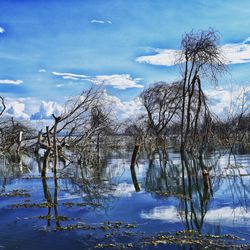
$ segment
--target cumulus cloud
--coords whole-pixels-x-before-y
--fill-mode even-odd
[[[14,85],[18,85],[22,83],[24,82],[21,80],[14,80],[4,79],[0,79],[0,84]]]
[[[223,115],[230,114],[236,114],[242,110],[237,109],[241,109],[243,102],[245,107],[246,108],[250,109],[250,87],[236,87],[231,89],[225,88],[213,88],[205,90],[205,93],[208,98],[211,110],[222,118],[223,118]]]
[[[26,119],[30,119],[30,116],[39,109],[40,101],[35,99],[35,98],[28,97],[26,98],[5,98],[6,107],[6,111],[4,112],[4,116],[9,117],[13,117],[16,119],[22,120]]]
[[[30,117],[26,112],[25,107],[25,103],[24,103],[17,101],[13,101],[11,102],[7,102],[6,107],[7,105],[6,113],[5,111],[4,115],[9,117],[13,117],[17,119],[23,120],[25,119],[29,119]]]
[[[5,31],[6,30],[2,27],[0,27],[0,33],[4,33]]]
[[[144,110],[141,102],[139,98],[135,98],[134,100],[128,101],[121,101],[118,97],[111,95],[107,94],[106,90],[104,93],[102,102],[110,109],[117,118],[122,119],[120,120],[127,119],[133,117],[139,116],[139,115],[143,114]]]
[[[37,100],[36,98],[28,97],[26,98],[5,98],[6,107],[6,111],[4,112],[4,116],[7,117],[14,117],[15,119],[22,120],[45,120],[50,119],[53,113],[57,115],[61,114],[64,110],[63,106],[55,102]]]
[[[89,22],[93,23],[102,24],[108,23],[106,24],[111,24],[113,23],[109,20],[105,21],[107,20],[101,20],[93,19]]]
[[[51,119],[52,114],[58,115],[64,112],[65,108],[63,104],[52,101],[48,101],[40,100],[30,97],[25,98],[5,98],[7,108],[4,115],[18,119],[44,120]],[[102,103],[103,103],[108,110],[119,119],[126,119],[130,117],[134,117],[143,113],[144,111],[141,103],[139,98],[135,98],[134,100],[128,101],[121,101],[118,97],[111,95],[110,96],[105,90],[100,101]]]
[[[222,61],[223,59],[226,64],[234,64],[249,63],[250,61],[250,37],[239,43],[231,43],[220,46],[221,51],[223,56]],[[154,53],[153,55],[141,56],[137,58],[136,59],[137,62],[141,63],[145,63],[153,65],[172,66],[176,64],[181,62],[180,57],[180,50],[166,49],[153,49]]]
[[[99,75],[94,78],[88,80],[90,81],[96,85],[109,86],[111,86],[118,89],[124,90],[128,88],[143,88],[144,86],[140,84],[139,83],[141,79],[142,78],[134,78],[134,79],[129,75],[131,74],[115,74],[111,75]]]
[[[64,110],[64,108],[60,105],[55,102],[48,102],[42,101],[40,105],[39,111],[33,114],[32,114],[30,118],[33,120],[41,120],[52,119],[52,114],[58,115],[62,113]]]

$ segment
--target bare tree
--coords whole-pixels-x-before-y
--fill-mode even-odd
[[[183,66],[182,106],[181,125],[181,151],[183,151],[190,146],[188,146],[188,139],[195,134],[196,135],[199,133],[198,128],[198,121],[202,119],[202,124],[203,128],[206,124],[210,124],[211,115],[207,105],[205,96],[202,89],[201,80],[203,76],[215,82],[217,81],[217,75],[225,70],[225,66],[223,62],[223,58],[220,50],[218,46],[218,35],[214,30],[210,29],[210,30],[198,32],[196,33],[192,32],[185,34],[182,39],[181,46],[182,50],[181,59]],[[199,101],[194,105],[195,97]],[[207,133],[209,129],[204,129]],[[204,140],[207,140],[205,134]]]
[[[58,164],[58,157],[65,157],[63,150],[64,148],[68,148],[72,151],[78,151],[80,155],[87,149],[93,149],[94,141],[99,140],[99,135],[107,131],[110,124],[109,114],[105,111],[103,106],[99,102],[103,92],[99,89],[91,88],[89,90],[83,91],[80,95],[69,100],[65,106],[65,111],[61,115],[57,116],[53,113],[54,125],[43,134],[43,138],[40,142],[40,146],[46,149],[46,152],[49,152],[49,155],[53,156],[54,162],[54,174],[56,175]]]
[[[214,122],[213,127],[214,132],[217,137],[220,144],[229,149],[231,153],[237,150],[242,150],[246,149],[250,140],[250,105],[248,97],[249,93],[244,87],[237,95],[232,96],[231,104],[228,110],[225,114],[224,118],[218,119]]]
[[[15,121],[13,117],[11,118],[4,118],[0,123],[0,141],[1,143],[0,150],[6,153],[15,152],[20,156],[21,144],[23,141],[27,141],[34,136],[34,130],[26,125],[19,121]],[[22,148],[26,150],[28,149],[28,145],[23,145]]]
[[[167,126],[172,122],[176,122],[180,114],[182,96],[181,93],[182,88],[181,87],[181,83],[177,82],[169,84],[162,82],[160,82],[155,84],[149,88],[143,91],[140,96],[143,104],[146,110],[148,118],[148,133],[149,133],[157,137],[165,136],[167,131]]]

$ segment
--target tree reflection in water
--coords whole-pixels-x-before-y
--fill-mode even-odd
[[[124,164],[111,164],[110,158],[92,162],[85,163],[73,164],[63,161],[59,161],[57,175],[53,171],[53,158],[45,161],[43,157],[35,157],[31,158],[38,163],[33,165],[38,170],[41,181],[43,195],[47,205],[46,216],[42,216],[46,221],[47,230],[64,230],[67,226],[69,222],[65,222],[61,213],[65,212],[74,219],[78,213],[78,209],[65,209],[64,198],[69,199],[73,206],[77,206],[74,199],[83,203],[94,204],[86,209],[97,214],[104,213],[108,215],[113,213],[118,203],[129,204],[130,198],[122,200],[122,197],[113,193],[119,189],[119,184],[125,183],[132,186],[132,189],[134,184],[135,191],[143,190],[147,191],[134,195],[131,199],[132,202],[136,202],[137,196],[144,197],[145,193],[151,193],[155,197],[162,200],[168,204],[167,197],[176,197],[174,211],[177,211],[178,220],[173,221],[177,223],[182,222],[187,230],[194,230],[200,233],[204,232],[204,223],[212,213],[209,212],[216,212],[217,209],[210,211],[208,207],[213,208],[212,200],[218,190],[227,182],[226,186],[230,186],[232,197],[235,197],[236,206],[247,206],[249,201],[249,188],[240,173],[239,168],[232,168],[232,164],[237,165],[240,163],[231,161],[229,167],[221,167],[221,159],[227,157],[215,154],[199,157],[189,154],[179,154],[156,148],[146,156],[148,160],[148,165],[144,164],[129,170],[129,166],[130,154],[122,155],[118,155],[118,159],[123,159]],[[1,184],[3,189],[10,179],[21,175],[20,168],[11,166],[5,168],[5,172],[1,167]],[[46,170],[47,176],[43,176],[42,170],[44,162],[47,162]],[[133,204],[135,209],[140,212],[143,207],[137,204]],[[140,175],[136,176],[138,168],[145,167],[145,172],[140,171]],[[123,211],[124,219],[129,220],[131,217]],[[125,173],[127,179],[120,179],[119,175]],[[216,230],[220,230],[220,226],[216,227],[214,222],[213,227]],[[23,166],[23,173],[28,172],[27,168]],[[80,220],[85,218],[85,212]],[[145,159],[144,154],[140,154]],[[227,174],[231,175],[230,179]]]
[[[221,168],[219,161],[222,156],[214,154],[212,157],[197,157],[191,154],[181,154],[173,160],[166,156],[166,151],[162,152],[159,148],[152,153],[151,151],[148,158],[148,167],[145,179],[145,190],[158,196],[165,197],[173,196],[179,199],[179,215],[187,230],[196,230],[201,234],[205,216],[214,193],[218,190],[224,179],[230,183],[229,185],[232,190],[232,197],[237,195],[238,200],[244,202],[245,207],[247,200],[247,193],[249,196],[249,187],[245,186],[240,174],[234,173],[234,178],[226,178],[224,168]]]

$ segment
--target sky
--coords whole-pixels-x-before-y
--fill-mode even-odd
[[[207,84],[204,87],[214,109],[218,113],[225,111],[230,102],[232,96],[238,96],[245,89],[250,91],[249,71],[250,61],[250,1],[246,1],[194,0],[186,1],[176,0],[39,0],[0,0],[1,13],[0,18],[0,93],[5,99],[8,106],[6,115],[13,116],[19,119],[48,119],[52,113],[60,113],[63,109],[63,104],[67,99],[80,93],[84,88],[88,88],[93,84],[97,86],[102,85],[105,89],[106,98],[112,101],[118,112],[124,118],[135,115],[139,112],[138,94],[151,84],[158,81],[165,81],[169,83],[180,79],[179,67],[173,63],[174,54],[179,51],[181,38],[185,32],[204,30],[211,28],[219,32],[220,40],[220,47],[225,56],[225,62],[228,67],[228,72],[219,78],[218,86]]]

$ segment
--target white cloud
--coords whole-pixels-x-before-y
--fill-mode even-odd
[[[250,62],[250,46],[249,41],[250,43],[250,37],[249,37],[244,40],[244,41],[240,43],[236,43],[226,44],[222,46],[221,45],[222,52],[225,56],[225,63],[228,64],[235,64],[246,63]]]
[[[220,46],[221,51],[224,58],[222,58],[226,64],[237,64],[246,63],[250,62],[250,37],[249,37],[242,42],[238,43],[233,43],[227,44]],[[180,57],[180,50],[166,49],[154,49],[155,54],[146,56],[141,56],[137,58],[136,59],[137,62],[141,63],[145,63],[153,65],[171,66],[175,65],[177,61],[180,62],[182,61],[177,59],[181,58]]]
[[[64,110],[63,106],[58,104],[55,102],[48,102],[42,101],[40,105],[39,111],[31,115],[31,119],[35,120],[50,119],[51,119],[52,114],[59,115],[64,111]]]
[[[213,224],[217,224],[232,227],[236,225],[246,226],[250,226],[250,210],[243,207],[238,207],[234,208],[228,207],[221,207],[223,208],[212,209],[207,212],[205,216],[205,221],[208,223]]]
[[[4,79],[0,79],[0,84],[16,85],[18,85],[22,83],[24,82],[21,80],[14,80]]]
[[[6,30],[2,27],[0,27],[0,33],[4,33],[5,31]]]
[[[103,75],[99,75],[94,77],[86,76],[86,75],[70,73],[52,72],[53,75],[62,77],[63,79],[78,80],[84,80],[89,81],[96,85],[107,86],[111,86],[117,89],[126,90],[124,89],[131,88],[143,88],[144,86],[138,83],[143,79],[139,78],[133,78],[128,74],[123,74]],[[61,87],[65,85],[63,84],[57,84],[57,87]]]
[[[79,78],[78,77],[68,76],[70,75],[67,75],[63,76],[63,79],[70,79],[75,80],[79,80]]]
[[[243,207],[230,208],[232,207],[222,207],[220,208],[212,209],[208,210],[205,216],[204,220],[206,223],[227,226],[232,227],[237,225],[244,226],[250,226],[250,210]],[[174,223],[181,222],[181,216],[182,212],[180,213],[175,206],[159,206],[161,207],[156,207],[152,209],[148,212],[141,212],[140,216],[145,219],[166,221],[170,223]],[[189,212],[189,216],[191,215]]]
[[[39,69],[39,72],[46,72],[46,70],[44,69]]]
[[[176,50],[166,49],[156,49],[153,51],[157,53],[153,55],[143,56],[141,56],[136,59],[137,62],[141,63],[145,63],[153,65],[157,65],[170,66],[175,65],[177,61],[180,51]]]
[[[142,78],[134,78],[134,79],[128,74],[115,74],[111,75],[99,75],[94,78],[88,80],[97,85],[107,86],[111,86],[118,89],[124,90],[128,88],[143,88],[144,86],[140,84],[139,83],[141,79]]]
[[[102,20],[98,20],[94,19],[89,22],[93,23],[97,23],[104,24],[106,22]]]
[[[57,76],[61,76],[65,79],[80,79],[85,78],[88,76],[80,74],[69,73],[53,72],[52,73],[52,74]]]
[[[119,197],[131,197],[132,195],[135,191],[134,185],[133,184],[123,183],[119,183],[116,187],[114,191],[111,192],[112,196]],[[108,194],[106,195],[111,195],[109,194]]]
[[[55,102],[37,100],[37,99],[30,97],[26,97],[28,98],[5,98],[6,106],[6,111],[4,112],[4,116],[9,117],[14,117],[15,119],[22,120],[45,120],[51,118],[51,114],[55,113],[53,114],[59,115],[62,111],[63,113],[64,110],[63,106]]]
[[[5,98],[6,106],[6,111],[4,112],[4,116],[11,117],[22,120],[25,119],[29,119],[31,114],[37,111],[39,107],[40,103],[40,101],[39,101],[34,98],[26,97],[28,98]]]
[[[174,223],[182,221],[176,208],[177,207],[171,206],[162,206],[160,207],[156,207],[151,210],[148,212],[141,212],[140,216],[144,219],[159,220],[166,221],[170,223]]]
[[[93,23],[102,24],[109,23],[107,24],[111,24],[113,23],[109,20],[105,21],[106,20],[98,20],[94,19],[89,22]]]
[[[142,104],[139,98],[135,98],[134,100],[128,101],[122,101],[117,97],[112,95],[108,95],[106,91],[105,91],[103,96],[103,100],[101,100],[107,107],[107,108],[111,110],[116,117],[122,120],[124,119],[133,118],[143,113],[144,111]]]
[[[13,101],[9,103],[7,102],[6,104],[7,108],[5,113],[3,114],[6,116],[13,117],[17,119],[23,120],[24,119],[29,119],[30,116],[26,113],[25,108],[25,104],[18,101]]]
[[[235,87],[231,89],[225,88],[213,88],[205,90],[205,93],[208,98],[211,110],[222,118],[223,118],[223,115],[232,114],[236,114],[241,111],[240,110],[242,106],[243,98],[244,97],[245,108],[250,108],[250,87],[243,87],[235,86]]]

